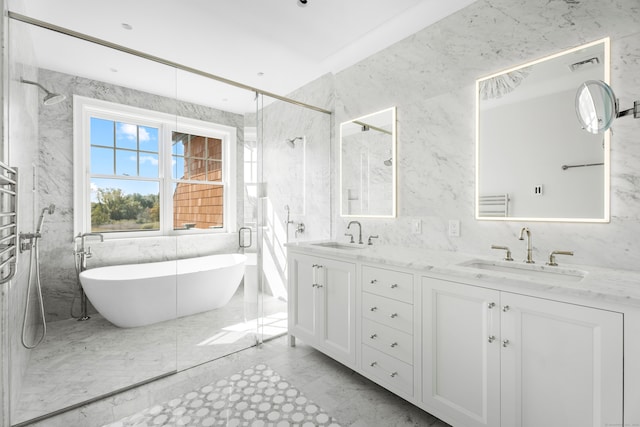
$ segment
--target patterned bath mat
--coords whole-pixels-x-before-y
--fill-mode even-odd
[[[264,364],[260,364],[159,405],[152,407],[104,427],[125,427],[182,426],[194,427],[199,426],[214,426],[283,427],[294,426],[309,427],[316,426],[341,427],[335,420],[274,371]]]

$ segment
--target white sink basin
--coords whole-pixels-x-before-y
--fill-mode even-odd
[[[475,260],[471,260],[457,265],[482,270],[486,270],[526,276],[530,278],[534,278],[556,280],[578,282],[585,278],[586,272],[579,270],[562,268],[543,265],[529,264],[517,262]]]
[[[343,243],[332,241],[327,242],[315,243],[311,245],[338,249],[345,249],[347,250],[362,249],[366,246],[364,245],[352,244],[347,243]]]

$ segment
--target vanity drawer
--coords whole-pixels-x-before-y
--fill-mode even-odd
[[[367,292],[362,292],[362,309],[363,317],[410,334],[413,334],[413,305],[372,294]]]
[[[363,319],[362,339],[362,343],[370,346],[409,364],[413,364],[413,335],[405,333],[376,322],[367,319]]]
[[[403,362],[366,345],[362,345],[362,368],[365,373],[372,378],[377,379],[393,391],[396,390],[406,395],[413,396],[413,366]]]
[[[409,303],[413,303],[413,275],[408,273],[367,266],[363,266],[362,269],[363,290],[372,293]]]

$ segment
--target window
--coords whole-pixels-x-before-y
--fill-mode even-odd
[[[177,132],[173,132],[172,143],[172,178],[174,183],[173,210],[173,221],[174,227],[194,228],[222,228],[224,215],[224,185],[219,184],[222,180],[223,163],[222,158],[222,140]]]
[[[160,113],[77,96],[74,99],[74,129],[75,190],[75,232],[99,232],[114,237],[174,234],[200,232],[230,231],[235,221],[235,175],[235,128]]]

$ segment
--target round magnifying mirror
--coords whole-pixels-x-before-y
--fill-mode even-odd
[[[609,85],[602,81],[598,80],[590,80],[583,83],[578,89],[575,100],[575,107],[577,116],[582,127],[587,131],[594,134],[602,133],[609,129],[618,114],[617,102],[613,91]]]

